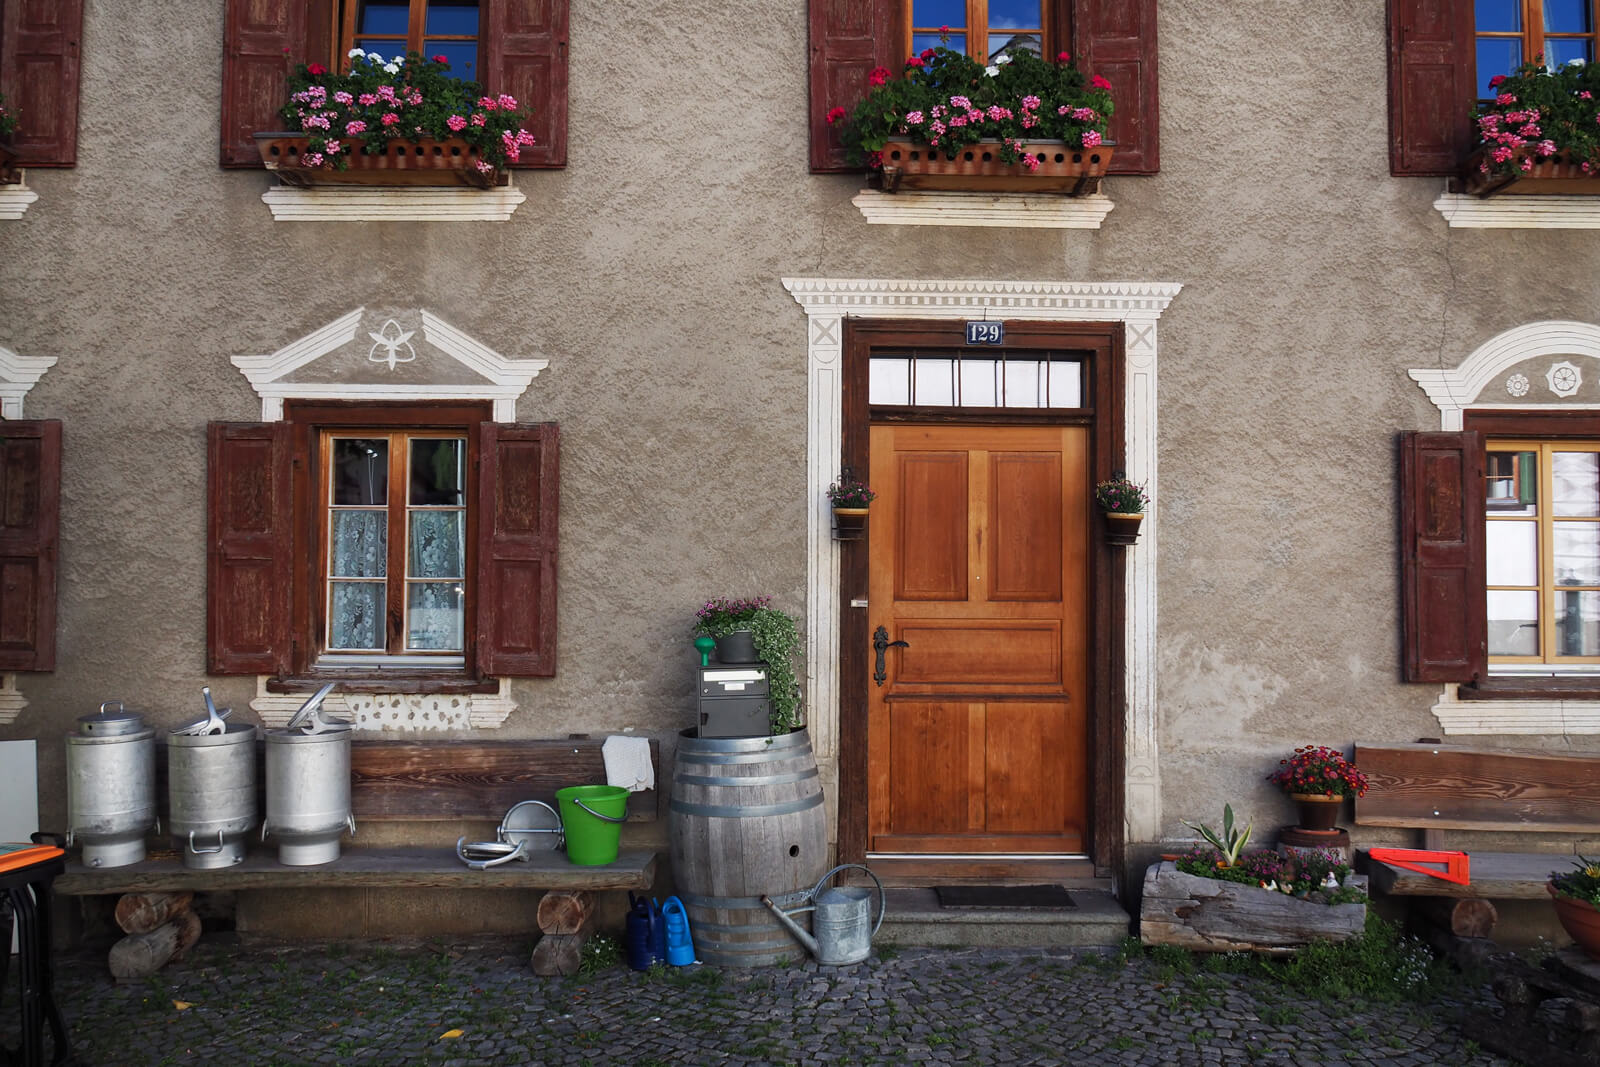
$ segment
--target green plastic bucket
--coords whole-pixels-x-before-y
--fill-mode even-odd
[[[627,788],[605,785],[585,785],[562,788],[556,792],[569,862],[578,865],[602,865],[614,862],[618,855],[621,824],[625,821],[625,807],[630,792]]]

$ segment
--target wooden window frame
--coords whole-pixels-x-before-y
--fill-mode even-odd
[[[409,8],[404,54],[422,53],[425,39],[448,41],[473,41],[477,46],[481,58],[483,31],[483,5],[479,3],[479,34],[471,36],[437,34],[428,36],[425,32],[428,0],[408,0]],[[357,34],[357,18],[362,0],[343,0],[336,4],[333,15],[335,20],[332,37],[337,43],[337,60],[342,69],[349,69],[349,55],[358,36],[388,40],[391,35]],[[479,70],[474,70],[472,80],[482,82]]]
[[[1591,54],[1600,60],[1600,0],[1589,0],[1591,30],[1587,33],[1549,33],[1545,31],[1542,0],[1521,0],[1520,6],[1523,30],[1519,31],[1485,31],[1478,29],[1474,18],[1474,45],[1471,58],[1474,66],[1473,85],[1478,85],[1476,41],[1481,39],[1520,40],[1523,46],[1523,63],[1532,61],[1534,57],[1543,55],[1546,39],[1573,40],[1588,39],[1591,43]]]
[[[987,44],[989,36],[988,15],[989,0],[965,0],[968,21],[961,31],[964,37],[966,54],[983,62],[988,60]],[[1041,25],[1039,29],[1042,55],[1046,58],[1051,58],[1065,47],[1058,43],[1049,0],[1040,0]],[[905,27],[902,38],[904,51],[907,56],[914,54],[912,43],[917,33],[936,33],[940,27],[918,27],[913,24],[914,0],[902,0],[901,24]],[[972,56],[971,44],[975,36],[985,42],[985,50],[982,56]]]

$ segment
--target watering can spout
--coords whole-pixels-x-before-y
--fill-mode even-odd
[[[802,944],[810,952],[815,956],[820,955],[821,950],[817,941],[797,923],[767,895],[762,895],[759,899],[763,905],[771,911],[780,923],[790,931]]]

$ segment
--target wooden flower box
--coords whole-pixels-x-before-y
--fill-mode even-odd
[[[506,184],[506,177],[499,169],[483,172],[476,166],[481,158],[479,149],[460,139],[389,142],[383,154],[370,154],[357,150],[346,157],[347,169],[302,166],[301,160],[307,151],[308,138],[290,133],[259,133],[254,136],[265,166],[287,185],[303,187],[341,186],[468,187],[485,188]]]
[[[1485,146],[1474,152],[1466,161],[1461,172],[1462,192],[1482,198],[1503,195],[1600,195],[1600,169],[1593,173],[1583,172],[1580,161],[1573,161],[1566,151],[1544,158],[1539,157],[1531,146],[1518,150],[1514,160],[1519,169],[1514,174],[1484,173],[1479,168],[1490,156],[1494,146]],[[1533,166],[1529,171],[1522,171],[1519,166],[1524,158],[1532,158]]]
[[[1147,944],[1173,945],[1195,951],[1247,951],[1267,955],[1290,955],[1313,941],[1344,941],[1360,935],[1365,927],[1367,903],[1328,904],[1292,897],[1276,890],[1180,873],[1171,860],[1149,866],[1144,883],[1140,919],[1140,938]],[[1351,876],[1348,883],[1367,890],[1366,876]]]
[[[18,157],[16,151],[10,146],[0,142],[0,184],[17,184],[23,179],[18,164]]]
[[[1103,145],[1092,148],[1070,148],[1062,141],[1025,142],[1023,150],[1040,162],[1037,169],[1030,169],[1022,163],[1001,163],[999,141],[982,141],[950,152],[905,140],[891,140],[882,151],[882,181],[884,191],[927,190],[999,192],[1053,192],[1075,197],[1096,193],[1113,154],[1113,145]]]

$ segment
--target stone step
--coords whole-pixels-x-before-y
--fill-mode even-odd
[[[924,946],[980,946],[1013,947],[1059,946],[1115,947],[1131,934],[1130,916],[1106,885],[1067,885],[1075,907],[1062,909],[1020,908],[943,908],[933,888],[894,888],[887,891],[887,912],[875,943]]]

